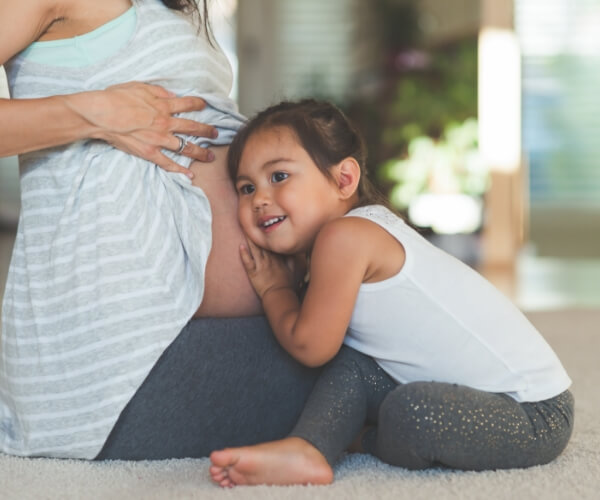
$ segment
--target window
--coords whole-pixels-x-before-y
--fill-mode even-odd
[[[523,147],[528,155],[530,174],[530,192],[532,208],[537,204],[558,204],[570,206],[600,207],[600,100],[598,96],[600,79],[600,0],[515,0],[515,24],[522,48],[523,128]]]
[[[350,92],[353,78],[357,71],[360,57],[357,53],[356,18],[357,0],[256,0],[252,2],[238,2],[238,40],[240,80],[239,97],[240,108],[246,115],[284,98],[292,99],[310,96],[341,100]]]

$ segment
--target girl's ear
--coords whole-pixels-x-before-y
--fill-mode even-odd
[[[332,172],[340,193],[341,197],[345,200],[350,198],[357,192],[361,174],[361,170],[357,161],[353,157],[348,157],[335,166],[333,172]]]

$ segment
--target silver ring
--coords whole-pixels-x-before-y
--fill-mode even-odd
[[[181,154],[186,146],[187,145],[187,141],[185,139],[180,136],[176,136],[179,140],[179,146],[177,150],[175,150],[176,155],[177,154]]]

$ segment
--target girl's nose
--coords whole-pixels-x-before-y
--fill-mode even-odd
[[[270,202],[270,198],[267,190],[263,189],[256,189],[253,198],[253,205],[256,210],[268,205]]]

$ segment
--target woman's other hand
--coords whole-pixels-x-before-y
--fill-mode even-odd
[[[217,137],[217,130],[212,126],[173,116],[178,113],[201,110],[207,105],[204,100],[198,97],[178,97],[160,86],[136,82],[130,82],[109,87],[105,90],[63,96],[68,107],[83,118],[92,128],[91,137],[103,140],[123,151],[148,160],[168,171],[183,173],[190,178],[194,177],[191,171],[172,160],[163,153],[162,149],[176,151],[195,160],[204,161],[213,161],[214,155],[207,149],[188,142],[180,152],[182,142],[177,134],[213,138]]]

